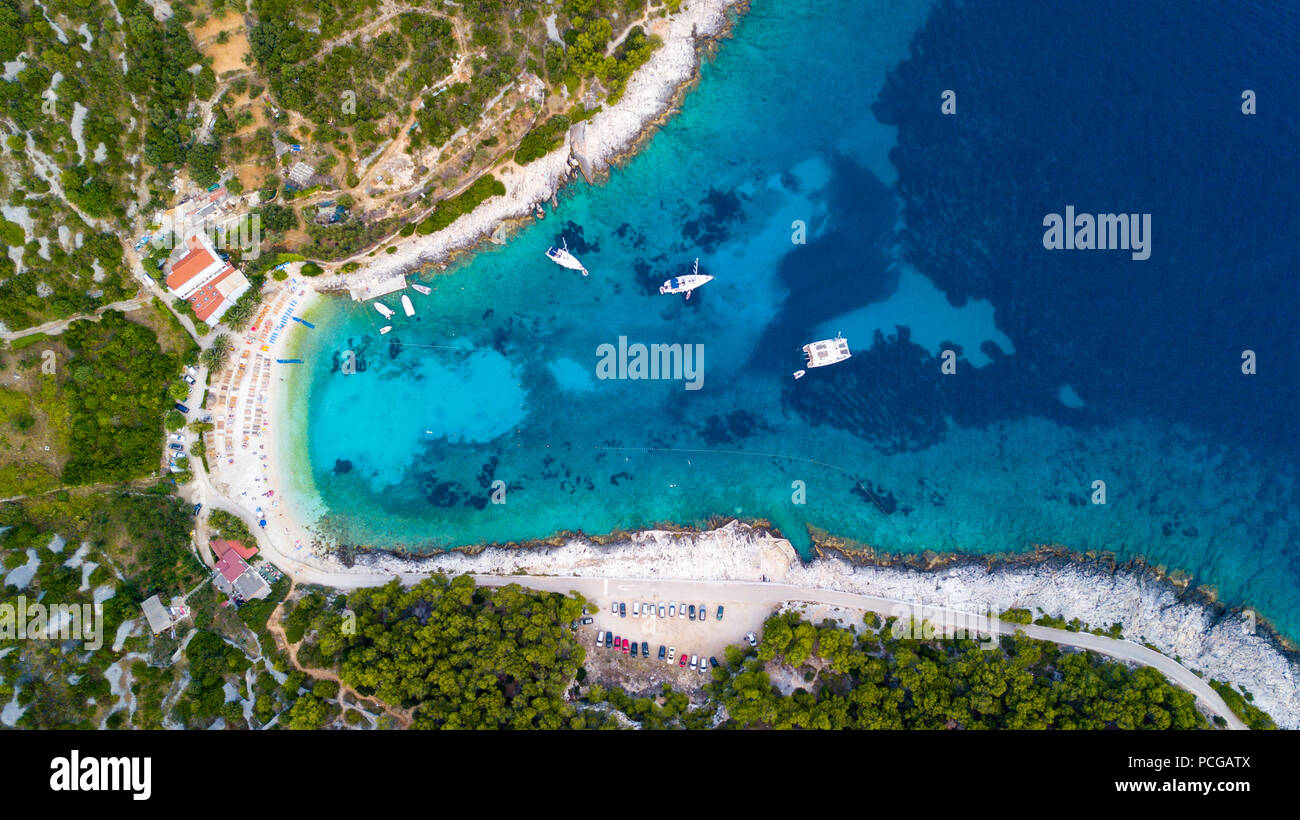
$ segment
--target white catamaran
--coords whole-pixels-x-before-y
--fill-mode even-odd
[[[405,315],[409,317],[414,315],[415,311],[412,303],[408,295],[404,294],[401,297],[401,302]]]
[[[803,350],[808,368],[822,367],[840,362],[849,359],[851,355],[847,340],[839,334],[833,339],[816,341],[803,346]],[[806,370],[800,369],[793,374],[796,380],[806,375]]]
[[[696,258],[692,274],[669,279],[660,286],[659,290],[660,294],[670,294],[685,293],[688,301],[693,290],[713,280],[713,276],[699,274],[698,258]]]
[[[567,242],[562,237],[562,243],[563,247],[559,249],[552,247],[546,251],[546,256],[557,264],[568,269],[580,271],[583,276],[588,276],[588,270],[567,250]]]
[[[374,305],[375,309],[386,319],[390,318],[394,315],[394,311],[389,308],[381,302],[375,302]]]

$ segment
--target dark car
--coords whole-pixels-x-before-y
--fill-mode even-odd
[[[716,619],[720,621],[723,619],[724,609],[723,605],[719,605],[717,609],[716,615]]]
[[[630,650],[630,656],[634,658],[638,656],[638,645],[636,642],[632,642]]]
[[[183,452],[184,449],[183,446],[177,443],[173,442],[168,444],[168,448],[173,450],[177,452]]]
[[[648,658],[650,657],[650,652],[649,645],[647,641],[642,641],[641,646],[642,656]]]
[[[709,662],[712,668],[717,668],[719,664],[716,657],[712,656],[709,658]]]
[[[202,508],[202,503],[195,503],[193,510],[193,515],[197,517]]]
[[[191,376],[185,373],[182,377],[185,382],[192,386],[196,384],[196,380]]]
[[[579,624],[584,625],[588,625],[594,623],[594,618],[587,616],[589,617],[584,617],[580,619]]]
[[[666,648],[664,645],[660,645],[658,652],[658,660],[664,660],[666,656]]]
[[[179,411],[184,414],[188,414],[189,408],[182,404],[178,402],[173,406]]]
[[[689,605],[688,613],[689,615],[689,620],[696,620],[696,609],[695,605]]]
[[[619,611],[620,617],[626,617],[626,613],[627,609],[626,607],[626,603],[619,603]]]
[[[614,645],[614,637],[612,632],[605,632],[605,643],[606,647],[612,648]]]

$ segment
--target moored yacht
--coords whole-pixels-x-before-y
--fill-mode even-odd
[[[414,315],[415,312],[411,301],[408,295],[404,294],[401,297],[401,302],[405,315],[409,317]]]
[[[386,319],[390,318],[394,315],[394,311],[389,308],[381,302],[376,301],[374,304],[375,309]]]
[[[696,258],[692,274],[669,279],[660,286],[659,290],[660,294],[670,294],[685,293],[688,301],[693,290],[713,280],[713,276],[699,274],[698,258]]]
[[[805,356],[807,368],[821,367],[837,363],[849,359],[851,355],[847,340],[838,334],[834,339],[820,340],[804,345],[802,349]],[[805,369],[794,373],[794,379],[802,378],[806,373]]]
[[[546,256],[557,264],[568,269],[580,271],[584,276],[588,276],[588,271],[567,249],[567,241],[562,239],[562,248],[558,249],[553,247],[549,248],[546,252]]]

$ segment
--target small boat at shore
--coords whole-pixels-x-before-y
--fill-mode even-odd
[[[576,270],[581,272],[583,276],[588,276],[588,270],[567,250],[567,241],[562,239],[562,248],[558,249],[553,247],[549,248],[546,252],[546,256],[558,265],[572,270]]]
[[[380,328],[379,332],[382,336],[388,333],[392,330],[392,325],[388,325]]]
[[[374,305],[375,309],[386,319],[390,318],[394,315],[394,311],[389,308],[381,302],[375,302]]]
[[[659,289],[660,294],[670,294],[685,293],[688,301],[693,290],[698,288],[714,279],[712,275],[703,275],[699,273],[699,261],[696,257],[692,274],[670,279],[663,283]]]
[[[401,297],[401,302],[405,315],[409,317],[415,314],[414,308],[409,296],[403,294]]]
[[[431,292],[431,288],[417,283],[412,283],[411,287],[418,292],[424,295],[429,295]]]
[[[851,355],[847,340],[839,334],[833,339],[816,341],[803,346],[802,350],[805,356],[807,368],[823,367],[849,359]],[[798,379],[807,373],[804,369],[794,373],[794,378]]]

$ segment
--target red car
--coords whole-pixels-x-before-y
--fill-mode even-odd
[[[622,649],[624,654],[629,654],[630,650],[630,643],[629,639],[624,638],[622,644]]]
[[[684,668],[687,664],[687,657],[686,653],[683,653],[680,658],[679,663],[679,667]]]

